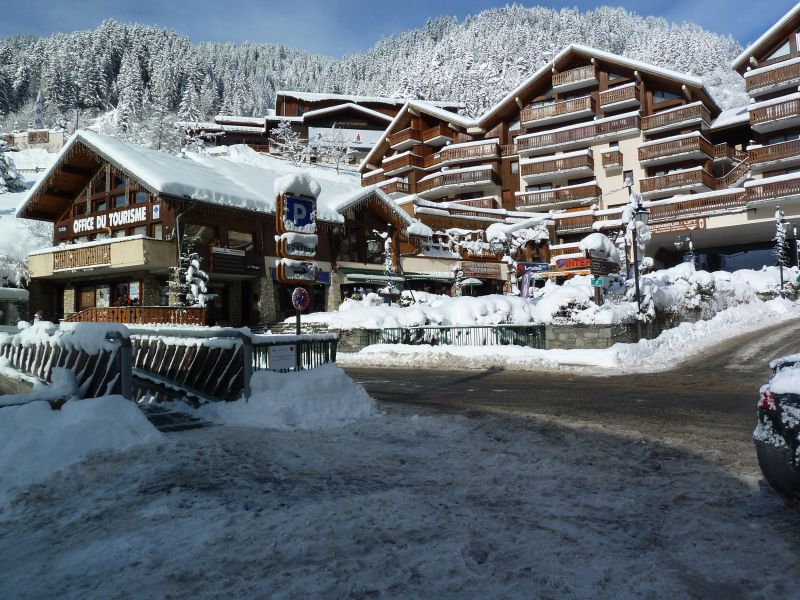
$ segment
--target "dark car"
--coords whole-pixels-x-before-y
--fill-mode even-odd
[[[792,355],[775,360],[770,365],[773,370],[773,376],[769,383],[761,387],[761,395],[758,405],[758,423],[753,435],[760,467],[765,478],[787,503],[800,507],[800,355]]]

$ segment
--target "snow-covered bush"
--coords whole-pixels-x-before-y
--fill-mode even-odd
[[[0,194],[7,192],[18,192],[24,189],[22,178],[17,170],[9,148],[5,142],[0,139]]]

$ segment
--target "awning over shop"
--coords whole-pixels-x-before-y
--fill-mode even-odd
[[[346,279],[343,283],[377,283],[384,284],[388,282],[402,283],[404,280],[403,276],[393,275],[389,275],[382,271],[365,269],[356,269],[339,267],[338,272],[340,275],[344,275]]]
[[[432,272],[428,273],[420,272],[405,272],[406,281],[431,281],[449,283],[454,282],[455,278],[454,274],[451,272]]]

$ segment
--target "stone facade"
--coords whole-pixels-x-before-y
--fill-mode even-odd
[[[277,304],[275,294],[275,286],[267,268],[268,274],[257,279],[254,283],[254,287],[259,298],[258,303],[259,321],[261,326],[265,328],[277,320]]]
[[[330,285],[326,286],[326,297],[325,310],[329,312],[336,311],[341,304],[341,287],[339,274],[333,270],[330,274]]]
[[[636,342],[638,338],[636,327],[632,325],[547,325],[545,336],[545,349],[605,349],[619,342],[630,343]]]
[[[158,279],[147,273],[143,273],[141,276],[142,285],[140,302],[142,306],[159,306],[161,296],[160,291],[161,285]]]

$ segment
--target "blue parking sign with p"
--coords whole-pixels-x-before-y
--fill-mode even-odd
[[[286,196],[284,201],[285,203],[284,215],[286,220],[293,224],[297,228],[301,229],[314,222],[315,203],[313,200],[289,196]]]

